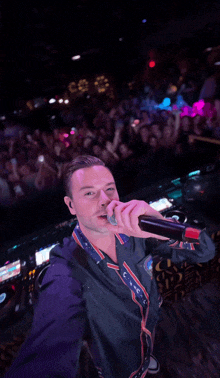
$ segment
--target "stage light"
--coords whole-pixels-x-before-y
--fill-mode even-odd
[[[64,138],[68,138],[69,134],[65,133],[63,134]]]
[[[199,99],[199,101],[195,103],[197,107],[198,110],[202,110],[200,109],[204,108],[205,102],[202,98],[200,101]]]
[[[197,171],[190,172],[188,175],[188,177],[196,176],[200,175],[201,171],[199,170],[195,170]]]
[[[121,37],[119,39],[120,42],[124,40],[123,39],[125,38]]]
[[[89,87],[89,84],[87,80],[85,79],[81,79],[80,81],[79,79],[78,86],[79,91],[84,93],[84,92],[88,91]]]
[[[144,19],[143,18],[142,23],[146,23],[147,21],[148,20]]]
[[[166,107],[170,106],[171,102],[170,98],[164,98],[163,102],[162,103],[163,106]]]
[[[52,98],[49,100],[50,105],[51,104],[52,104],[56,102],[56,99]]]
[[[177,87],[174,85],[169,85],[167,92],[168,95],[171,95],[177,92]]]
[[[156,64],[155,61],[150,61],[149,63],[149,67],[152,68],[154,68]]]
[[[65,102],[63,103],[68,104],[69,102],[69,100],[67,99],[63,101]]]
[[[94,84],[96,88],[96,89],[99,93],[103,93],[104,92],[108,89],[109,85],[108,79],[103,75],[96,77]]]
[[[59,103],[63,103],[64,100],[62,98],[58,100]]]
[[[68,87],[69,91],[72,93],[74,93],[78,91],[77,84],[75,82],[71,82]]]
[[[218,61],[213,64],[217,66],[220,65],[220,61]]]
[[[71,58],[73,61],[78,60],[82,57],[80,55],[76,55]]]

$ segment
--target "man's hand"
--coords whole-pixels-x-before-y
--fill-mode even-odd
[[[114,226],[109,223],[106,226],[108,230],[114,233],[121,233],[126,235],[131,236],[142,238],[148,238],[153,237],[162,240],[169,240],[168,238],[154,234],[146,232],[141,230],[138,224],[139,223],[138,218],[141,215],[145,215],[155,217],[161,219],[165,219],[160,213],[155,210],[148,204],[144,201],[132,200],[128,202],[124,203],[119,201],[113,200],[106,208],[107,213],[110,218],[114,213],[117,222],[117,226]]]

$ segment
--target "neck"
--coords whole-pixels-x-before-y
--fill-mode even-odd
[[[115,235],[111,232],[105,233],[91,232],[91,230],[87,230],[86,228],[80,226],[81,230],[85,236],[86,236],[90,243],[94,244],[94,245],[105,253],[116,263],[117,263],[116,247]]]

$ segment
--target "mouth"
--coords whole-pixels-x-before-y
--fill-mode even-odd
[[[100,219],[106,219],[107,221],[107,215],[101,215],[97,217]]]

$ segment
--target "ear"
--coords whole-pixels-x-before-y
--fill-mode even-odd
[[[65,204],[66,204],[69,210],[72,215],[76,215],[75,208],[73,204],[73,203],[72,199],[68,196],[65,196],[64,199]]]

